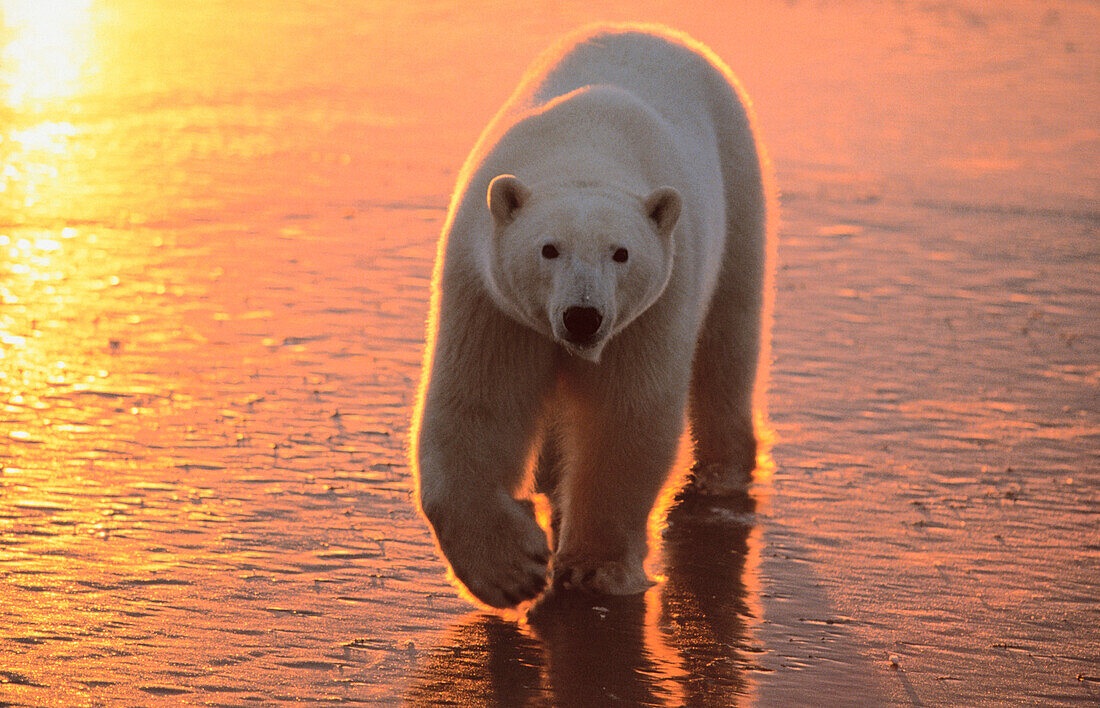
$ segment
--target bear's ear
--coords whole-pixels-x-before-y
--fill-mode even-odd
[[[644,209],[646,216],[656,224],[658,233],[662,238],[667,239],[671,234],[681,214],[682,201],[680,193],[674,188],[669,186],[663,186],[653,191],[644,201]]]
[[[514,221],[516,211],[521,208],[530,196],[530,191],[515,175],[503,174],[494,178],[489,185],[487,197],[489,209],[497,226],[502,227]]]

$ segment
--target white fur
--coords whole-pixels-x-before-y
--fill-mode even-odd
[[[421,504],[455,576],[480,600],[502,608],[535,596],[544,585],[551,544],[522,495],[532,474],[553,505],[553,570],[558,582],[614,595],[645,590],[646,519],[670,471],[689,405],[698,485],[703,491],[744,486],[755,463],[752,402],[758,359],[766,345],[761,326],[768,292],[767,179],[746,102],[729,71],[708,49],[684,36],[653,26],[604,26],[585,30],[543,55],[483,134],[460,174],[440,244],[423,381],[412,440]],[[598,323],[598,329],[581,342],[575,339]]]

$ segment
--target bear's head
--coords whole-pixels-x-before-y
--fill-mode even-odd
[[[608,341],[658,300],[670,280],[673,265],[674,230],[681,211],[681,196],[673,187],[661,187],[646,196],[632,195],[622,190],[593,184],[575,184],[529,188],[513,175],[501,175],[493,179],[488,188],[488,205],[493,224],[492,246],[487,267],[493,291],[512,316],[563,345],[568,351],[596,363]]]

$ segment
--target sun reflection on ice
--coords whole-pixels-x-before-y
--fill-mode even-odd
[[[75,100],[85,90],[93,55],[93,0],[0,0],[0,305],[0,396],[11,425],[0,448],[18,453],[50,442],[49,431],[60,408],[47,402],[81,373],[87,358],[76,345],[82,333],[61,318],[65,310],[91,303],[65,281],[88,266],[86,261],[71,252],[77,230],[63,223],[69,219],[79,186],[75,141],[85,130],[73,118],[81,112]]]
[[[0,223],[19,224],[37,216],[57,218],[57,206],[69,202],[73,191],[73,140],[81,131],[71,120],[76,111],[72,101],[82,90],[90,73],[93,53],[93,0],[0,0],[0,168]]]
[[[4,30],[14,38],[0,51],[0,80],[3,86],[5,103],[16,108],[28,108],[34,105],[70,97],[78,90],[87,59],[90,29],[90,11],[94,0],[0,0]]]
[[[30,128],[21,130],[11,130],[5,138],[18,146],[24,152],[38,152],[59,155],[67,152],[68,144],[67,138],[76,135],[77,131],[73,124],[66,122],[44,122]]]

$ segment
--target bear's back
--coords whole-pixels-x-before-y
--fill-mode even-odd
[[[647,104],[674,125],[698,112],[713,114],[716,102],[739,104],[731,85],[732,76],[710,50],[686,36],[661,27],[641,25],[598,25],[581,31],[545,55],[537,65],[542,71],[534,71],[526,102],[529,107],[542,105],[558,97],[584,87],[606,85],[626,90]]]

